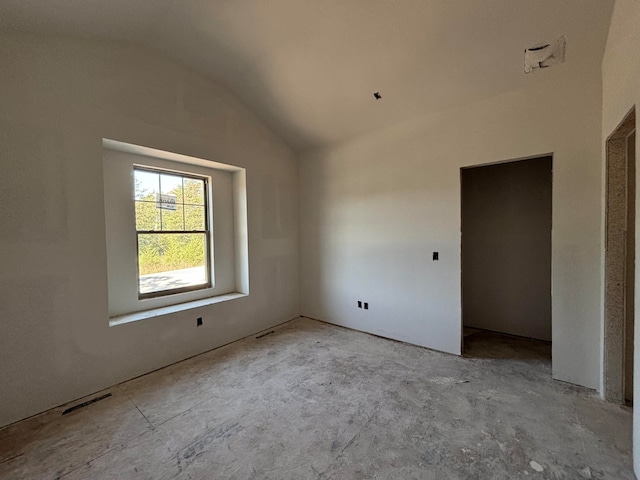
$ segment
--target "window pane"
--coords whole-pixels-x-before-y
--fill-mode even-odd
[[[160,174],[161,194],[177,195],[177,203],[183,203],[182,188],[182,181],[183,177],[169,174]]]
[[[205,234],[196,233],[190,234],[152,234],[138,234],[138,254],[139,288],[140,294],[145,294],[204,285],[208,283],[208,265]]]
[[[197,206],[185,205],[184,209],[185,211],[185,230],[205,230],[205,208],[202,206]]]
[[[141,201],[135,201],[136,230],[142,230],[146,231],[155,230],[160,230],[160,224],[161,220],[160,215],[161,210],[157,208],[155,200],[151,202]]]
[[[159,192],[159,181],[160,177],[158,173],[134,169],[134,198],[137,200],[144,200],[155,201],[156,197]]]
[[[184,203],[188,204],[203,205],[205,204],[204,199],[204,181],[202,180],[188,178],[184,178]]]
[[[161,209],[162,221],[162,230],[167,231],[184,230],[183,215],[183,204],[178,204],[174,210]]]

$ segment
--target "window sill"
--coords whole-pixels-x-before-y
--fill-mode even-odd
[[[109,318],[109,326],[115,326],[138,321],[193,309],[245,297],[249,294],[234,292],[232,293],[187,302],[143,311],[130,313]]]

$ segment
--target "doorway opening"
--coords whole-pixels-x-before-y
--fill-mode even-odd
[[[606,141],[605,273],[604,298],[604,360],[603,390],[605,399],[612,402],[631,405],[633,401],[633,346],[635,308],[634,303],[635,277],[635,200],[636,196],[635,167],[635,107],[627,115]]]
[[[551,234],[552,212],[552,155],[461,169],[462,245],[462,314],[464,331],[463,350],[469,346],[474,332],[493,332],[544,341],[550,358],[551,326]]]

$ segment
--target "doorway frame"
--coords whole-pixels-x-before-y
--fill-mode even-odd
[[[633,358],[628,365],[626,361],[627,317],[627,291],[629,264],[628,247],[635,256],[635,245],[629,245],[627,229],[629,224],[635,229],[635,192],[636,188],[635,167],[635,158],[630,175],[628,137],[636,130],[635,105],[627,114],[605,141],[605,186],[604,199],[605,203],[604,236],[604,290],[603,313],[604,322],[603,341],[603,388],[602,395],[605,400],[620,404],[625,404],[625,375],[627,367],[633,369]],[[629,200],[629,189],[632,181],[634,195],[633,206]],[[633,208],[633,217],[629,218],[629,207]],[[630,321],[635,324],[635,318]]]
[[[464,170],[481,167],[505,164],[547,157],[551,157],[552,161],[551,180],[551,280],[551,296],[552,300],[551,319],[551,340],[549,343],[553,344],[553,272],[554,266],[553,261],[554,245],[553,232],[554,210],[554,178],[555,152],[549,150],[549,152],[513,158],[461,166],[459,172],[460,218],[460,349],[461,355],[464,355],[464,327],[464,286],[463,251],[463,242],[462,237],[463,233],[462,188],[462,175]],[[553,365],[553,357],[551,360]]]

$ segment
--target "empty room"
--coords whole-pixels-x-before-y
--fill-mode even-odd
[[[635,317],[638,212],[636,106],[640,101],[640,0],[225,0],[143,1],[3,0],[0,11],[0,479],[14,479],[635,479],[640,472],[640,415],[634,411],[635,365],[640,365]]]

